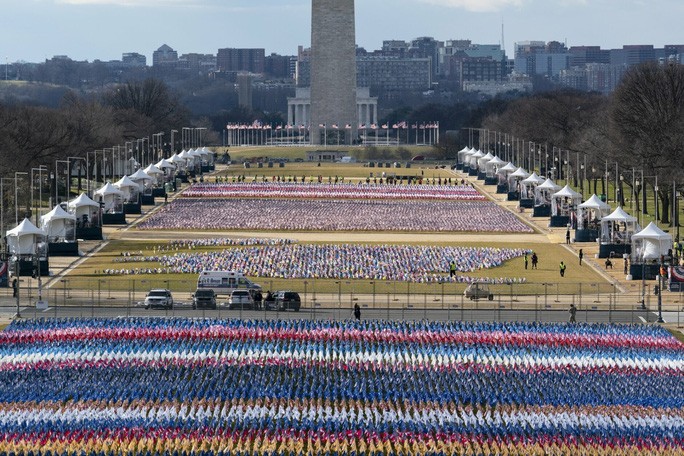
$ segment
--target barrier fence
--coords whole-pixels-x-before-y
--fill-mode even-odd
[[[148,290],[154,288],[169,288],[174,295],[174,308],[161,312],[167,315],[190,316],[212,316],[244,318],[313,318],[340,319],[353,318],[352,309],[356,303],[361,307],[363,318],[452,320],[549,321],[568,321],[571,303],[577,308],[576,321],[593,321],[634,323],[655,321],[658,316],[658,296],[654,293],[653,284],[646,283],[643,291],[637,282],[626,292],[620,291],[615,285],[603,283],[588,284],[580,283],[501,284],[490,286],[492,297],[472,300],[463,295],[463,284],[435,284],[429,287],[403,282],[376,282],[373,292],[356,293],[354,282],[338,282],[334,291],[330,291],[330,286],[318,288],[316,282],[308,282],[304,290],[298,290],[301,300],[301,311],[284,313],[262,310],[228,310],[228,296],[219,296],[217,310],[192,309],[191,292],[176,289],[187,290],[189,284],[171,281],[131,278],[125,290],[111,288],[111,282],[105,279],[92,280],[76,288],[71,286],[69,279],[62,279],[43,289],[39,300],[37,281],[24,278],[19,294],[19,309],[23,316],[30,317],[65,316],[105,316],[158,315],[160,311],[145,309],[143,303]],[[665,291],[661,298],[661,309],[667,323],[684,324],[684,294]],[[6,314],[15,312],[18,305],[11,288],[2,288],[0,292],[0,310]]]

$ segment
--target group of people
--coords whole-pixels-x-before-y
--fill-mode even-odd
[[[15,321],[0,336],[0,454],[143,454],[188,453],[210,455],[370,454],[374,455],[533,454],[673,454],[684,445],[684,358],[681,344],[661,327],[576,324],[358,321],[250,320],[125,318],[117,319],[68,319]]]

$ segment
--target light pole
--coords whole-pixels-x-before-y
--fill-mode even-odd
[[[47,170],[46,165],[41,165],[37,168],[31,168],[31,207],[33,211],[34,205],[34,181],[35,183],[34,175],[34,171],[38,171],[38,178],[39,199],[40,209],[42,209],[42,172]],[[35,221],[36,227],[38,224],[39,210],[36,210],[35,215]]]
[[[58,173],[58,169],[59,163],[66,163],[66,169],[65,176],[66,174],[65,185],[65,192],[66,198],[68,201],[69,188],[70,184],[69,167],[70,163],[69,160],[59,160],[59,159],[55,161],[55,204],[58,204],[58,180],[59,182]]]
[[[14,200],[15,208],[15,224],[18,225],[18,175],[28,175],[28,173],[26,172],[15,172],[14,174],[15,188],[15,196]]]
[[[82,189],[82,167],[84,162],[87,163],[86,159],[84,157],[70,156],[66,159],[71,162],[78,162],[78,191],[79,193]],[[70,171],[71,169],[71,164],[69,167]],[[72,176],[69,176],[69,181],[71,177]]]
[[[175,152],[175,147],[174,134],[179,132],[177,131],[179,130],[172,129],[171,132],[171,149],[170,151],[172,156]]]

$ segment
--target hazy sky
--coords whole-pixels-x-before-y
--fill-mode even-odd
[[[9,61],[41,62],[56,55],[66,55],[76,60],[119,60],[124,52],[138,52],[147,56],[150,65],[152,52],[163,44],[168,44],[180,54],[194,52],[215,54],[222,47],[250,47],[265,48],[267,53],[296,54],[297,45],[310,46],[310,0],[0,0],[0,58]],[[656,46],[684,43],[684,0],[356,0],[357,43],[370,51],[380,48],[384,39],[410,40],[420,36],[431,36],[439,40],[467,39],[484,44],[501,43],[501,23],[505,24],[505,46],[510,58],[514,42],[531,40],[566,41],[568,45],[599,45],[604,49],[620,47],[624,44],[652,44]]]

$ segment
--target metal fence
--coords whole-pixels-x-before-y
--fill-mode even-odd
[[[362,318],[415,320],[419,319],[442,320],[521,321],[568,321],[570,304],[577,308],[576,321],[635,323],[654,322],[658,316],[658,298],[650,284],[643,289],[635,284],[634,289],[622,292],[612,284],[577,284],[559,283],[496,285],[492,287],[493,299],[470,300],[463,295],[462,287],[456,292],[451,285],[445,286],[439,284],[426,291],[416,291],[416,285],[403,282],[378,283],[374,293],[356,293],[350,285],[345,288],[339,285],[335,291],[320,291],[310,283],[300,294],[302,305],[301,312],[276,312],[261,310],[228,310],[226,297],[220,296],[217,310],[192,310],[190,291],[174,291],[174,282],[157,283],[143,279],[131,279],[126,290],[112,289],[106,279],[92,281],[86,288],[71,288],[68,280],[61,280],[42,290],[42,306],[38,305],[38,290],[36,281],[26,280],[20,288],[18,306],[10,288],[0,289],[0,312],[12,316],[18,307],[22,317],[35,317],[71,316],[76,317],[165,315],[233,318],[287,318],[342,319],[353,318],[352,309],[356,303],[362,308]],[[663,292],[661,310],[667,323],[684,324],[684,293]],[[174,296],[174,308],[166,311],[144,309],[143,303],[147,290],[154,287],[170,288]],[[178,284],[187,290],[186,284]]]

